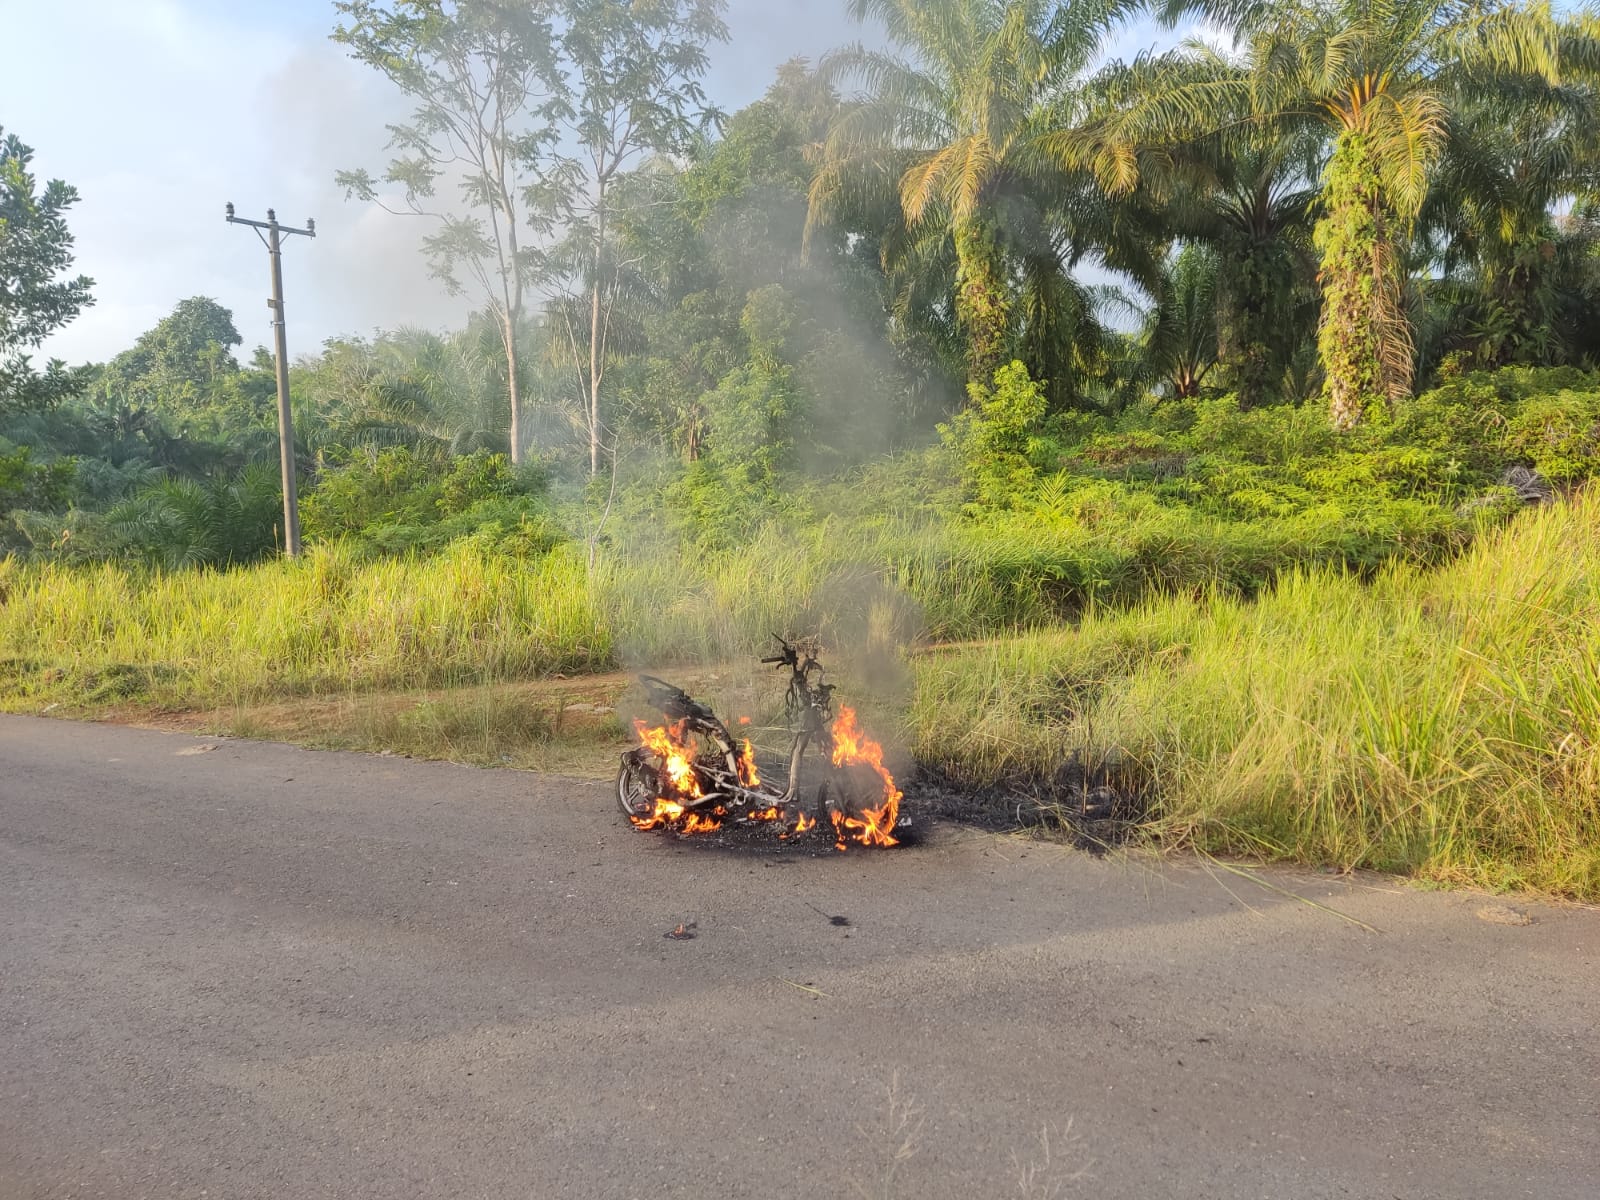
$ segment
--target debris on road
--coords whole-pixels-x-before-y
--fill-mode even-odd
[[[847,916],[839,915],[832,915],[810,902],[805,902],[807,906],[828,920],[830,924],[836,927],[851,927],[851,921]]]

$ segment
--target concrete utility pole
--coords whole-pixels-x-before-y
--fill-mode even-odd
[[[299,557],[301,547],[296,482],[292,415],[290,407],[281,263],[281,234],[315,237],[315,222],[309,218],[304,229],[279,226],[273,209],[267,209],[267,220],[263,222],[236,217],[233,204],[229,201],[226,205],[226,221],[253,227],[268,249],[271,264],[272,296],[268,303],[274,314],[275,349],[282,483],[284,510],[285,552],[289,558]],[[260,230],[268,231],[263,237]]]

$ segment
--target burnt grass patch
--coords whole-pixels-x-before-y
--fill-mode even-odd
[[[1086,767],[1075,753],[1050,776],[1020,774],[995,782],[972,784],[934,763],[899,763],[895,775],[903,794],[894,835],[899,845],[887,848],[865,846],[851,840],[843,854],[837,848],[832,826],[825,819],[808,832],[784,838],[777,823],[726,820],[716,832],[683,834],[670,827],[644,832],[667,839],[681,852],[693,851],[758,856],[775,865],[785,861],[893,853],[925,844],[939,825],[961,826],[999,833],[1028,833],[1061,840],[1095,855],[1131,841],[1150,812],[1150,794],[1136,785],[1129,773],[1112,766]],[[802,791],[810,816],[816,785],[809,771]]]
[[[1129,772],[1112,765],[1087,767],[1075,752],[1050,775],[1019,773],[994,781],[973,783],[937,764],[919,763],[903,785],[905,796],[901,811],[919,812],[928,823],[942,821],[1002,833],[1025,832],[1060,838],[1090,853],[1102,853],[1131,840],[1149,815],[1153,796]]]

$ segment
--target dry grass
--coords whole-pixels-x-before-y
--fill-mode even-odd
[[[580,679],[479,685],[411,692],[352,692],[343,696],[294,699],[180,711],[125,704],[96,713],[100,718],[133,725],[303,745],[321,749],[359,750],[485,766],[508,766],[599,779],[614,773],[618,755],[631,739],[616,708],[629,682],[628,676],[610,675]]]

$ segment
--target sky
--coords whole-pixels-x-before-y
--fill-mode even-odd
[[[232,310],[247,354],[271,339],[268,256],[250,229],[225,224],[223,205],[231,200],[240,216],[262,219],[270,206],[284,225],[316,221],[317,238],[288,238],[283,262],[290,355],[313,352],[328,338],[408,325],[442,328],[462,322],[471,300],[450,298],[428,275],[417,245],[425,223],[345,198],[332,179],[339,168],[384,166],[385,124],[407,111],[388,81],[349,59],[327,37],[337,18],[330,0],[278,0],[270,4],[214,0],[0,0],[9,45],[0,84],[0,125],[35,150],[34,171],[40,182],[59,177],[78,189],[81,199],[68,215],[78,254],[74,270],[93,277],[96,303],[46,343],[39,356],[100,362],[127,348],[187,296],[208,295]],[[729,112],[760,97],[781,63],[794,56],[813,58],[862,34],[839,0],[729,0],[730,43],[713,47],[705,86],[712,101]],[[1122,39],[1129,52],[1152,39],[1142,28]]]

